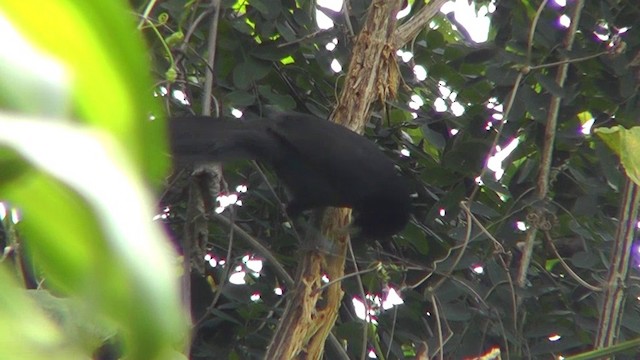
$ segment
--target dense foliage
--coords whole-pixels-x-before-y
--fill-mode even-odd
[[[380,356],[407,357],[425,342],[433,355],[442,347],[445,359],[476,355],[499,346],[504,357],[534,357],[574,353],[590,349],[597,331],[601,293],[585,286],[578,278],[598,289],[606,279],[625,177],[614,154],[582,124],[593,117],[596,127],[636,124],[638,113],[637,68],[632,61],[638,49],[637,5],[627,2],[587,2],[581,11],[571,51],[564,48],[569,29],[560,17],[574,18],[575,1],[564,7],[550,3],[498,1],[492,19],[488,43],[476,44],[453,16],[439,15],[402,50],[414,54],[410,61],[397,60],[402,79],[397,98],[377,106],[366,135],[384,147],[416,189],[412,223],[382,251],[373,244],[356,244],[356,256],[366,292],[382,296],[390,288],[401,290],[404,304],[379,313],[367,346]],[[219,18],[214,91],[215,103],[223,114],[234,108],[259,113],[269,107],[284,110],[292,109],[327,117],[341,89],[341,77],[329,67],[334,59],[346,68],[352,46],[351,28],[357,34],[367,10],[367,2],[351,1],[347,12],[324,11],[335,23],[329,30],[318,30],[312,1],[223,2]],[[225,285],[212,313],[206,317],[195,341],[196,359],[220,352],[247,357],[258,355],[266,345],[282,309],[282,299],[272,292],[281,283],[267,265],[260,277],[243,286]],[[163,85],[188,93],[189,106],[167,99],[171,112],[199,111],[209,21],[193,22],[211,9],[207,4],[167,1],[152,9],[152,19],[167,19],[156,26],[165,40],[181,32],[188,35],[183,51],[171,53],[182,61],[172,65],[154,34],[147,34],[156,51],[158,75],[174,68],[178,77]],[[248,184],[249,193],[240,195],[244,205],[235,209],[234,221],[253,236],[263,241],[287,269],[294,269],[297,242],[268,184],[257,169],[242,163],[225,166],[224,174],[231,190],[238,184]],[[363,323],[354,313],[351,297],[361,298],[355,279],[344,279],[345,305],[335,328],[336,337],[347,341],[349,354],[360,354]],[[542,149],[551,139],[545,137],[545,126],[554,115],[558,126],[551,130],[553,151],[548,192],[540,199],[537,185]],[[527,229],[539,228],[523,288],[516,281]],[[485,167],[496,146],[505,147],[518,138],[519,144],[502,163],[504,175],[499,179]],[[620,339],[633,338],[640,324],[635,300],[626,302]],[[225,258],[229,244],[228,227],[214,223],[210,246],[212,256]],[[247,243],[234,240],[230,262],[240,264],[242,255],[256,253]],[[564,86],[557,85],[556,75],[564,61],[570,63]],[[417,1],[401,23],[410,20],[425,4]],[[416,64],[426,68],[427,80],[418,80],[413,71]],[[426,104],[416,110],[409,105],[415,94]],[[575,275],[570,275],[557,258],[555,248]],[[628,298],[636,299],[637,288],[628,283]],[[559,98],[557,116],[551,110],[554,97]],[[222,271],[208,269],[219,284]],[[250,301],[249,294],[261,294],[261,301]],[[399,156],[399,149],[409,150],[410,156]],[[457,105],[465,109],[462,114],[453,113]],[[173,220],[180,224],[179,210]],[[326,43],[337,44],[327,51]]]

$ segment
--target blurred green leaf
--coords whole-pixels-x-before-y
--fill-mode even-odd
[[[0,184],[0,196],[20,207],[24,217],[18,227],[37,266],[45,272],[47,283],[69,295],[77,296],[101,317],[112,319],[124,333],[124,338],[131,350],[131,359],[165,358],[166,354],[185,340],[186,321],[178,297],[177,275],[174,271],[172,258],[176,256],[168,247],[168,241],[158,226],[152,222],[152,205],[149,194],[120,147],[109,135],[62,123],[0,114],[0,143],[13,149],[43,172],[35,171],[19,180]]]
[[[38,307],[34,301],[28,297],[24,290],[18,289],[18,285],[4,266],[0,266],[0,320],[0,358],[7,359],[89,359],[88,355],[83,355],[83,352],[72,339],[43,312]]]
[[[151,114],[162,118],[157,102],[152,95],[153,91],[148,62],[141,36],[134,29],[134,18],[129,14],[126,2],[120,0],[108,1],[61,0],[43,2],[0,0],[0,16],[4,16],[29,42],[39,52],[37,56],[23,50],[26,45],[4,54],[0,53],[0,58],[13,58],[12,62],[0,61],[0,84],[5,88],[10,88],[18,84],[23,88],[28,85],[20,110],[39,109],[36,113],[68,117],[72,114],[111,133],[118,139],[141,170],[153,180],[162,179],[167,168],[167,162],[164,155],[166,147],[163,137],[164,127],[159,120],[153,125],[147,120]],[[26,68],[19,66],[35,57],[49,61],[49,67],[45,69],[40,65],[32,65]],[[54,105],[42,107],[32,99],[50,100]],[[16,82],[18,74],[29,81]],[[58,108],[51,110],[56,103]]]
[[[27,290],[27,295],[37,303],[39,308],[43,310],[55,323],[63,329],[65,335],[76,344],[83,345],[83,347],[89,351],[99,347],[110,338],[114,337],[117,333],[113,325],[103,319],[101,322],[95,315],[91,313],[92,310],[85,305],[72,298],[62,298],[53,296],[48,290]]]

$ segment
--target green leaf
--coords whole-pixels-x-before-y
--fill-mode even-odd
[[[151,221],[153,215],[151,197],[117,142],[103,132],[90,131],[62,122],[53,122],[42,119],[10,117],[0,114],[0,144],[10,147],[37,169],[17,180],[0,184],[0,198],[5,198],[22,211],[24,218],[17,226],[37,267],[43,270],[48,284],[68,295],[77,297],[99,317],[114,320],[122,331],[132,359],[162,358],[186,339],[186,322],[178,295],[177,275],[174,271],[173,260],[177,255],[170,249],[168,240],[159,226]]]
[[[574,266],[586,269],[591,269],[595,267],[599,262],[598,256],[590,252],[584,251],[579,251],[574,254],[571,258],[571,262]]]
[[[620,160],[625,170],[627,176],[635,183],[640,185],[640,127],[634,127],[627,129],[620,126],[616,126],[611,128],[599,128],[594,131],[614,152],[620,156]]]
[[[288,23],[284,22],[276,22],[276,27],[280,35],[288,42],[295,41],[297,38],[297,36],[293,29],[290,27]]]
[[[226,100],[230,106],[239,107],[243,107],[247,106],[252,105],[256,102],[256,96],[248,91],[237,90],[230,93],[226,95]]]
[[[240,89],[248,89],[254,82],[259,80],[263,78],[269,74],[270,68],[262,63],[258,61],[251,58],[247,58],[247,60],[237,65],[233,70],[233,80],[234,84]]]
[[[545,88],[552,95],[561,98],[565,97],[565,91],[558,84],[554,78],[548,76],[541,73],[535,73],[534,77],[539,81],[543,88]]]
[[[620,131],[624,129],[623,127],[619,126],[615,126],[610,128],[598,128],[594,130],[594,133],[599,136],[612,151],[618,155],[620,155]]]
[[[252,6],[265,16],[270,12],[268,5],[262,0],[252,0],[251,3]]]
[[[233,23],[233,25],[234,29],[238,31],[239,33],[247,35],[253,35],[254,29],[250,24],[246,22],[237,21]]]
[[[278,108],[283,111],[287,110],[291,110],[295,108],[295,100],[289,95],[282,95],[274,93],[272,88],[269,86],[259,86],[258,90],[261,96],[267,99],[270,104],[274,105]]]

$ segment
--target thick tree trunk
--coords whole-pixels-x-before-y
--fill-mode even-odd
[[[350,211],[345,209],[330,209],[325,214],[322,226],[322,236],[331,239],[334,245],[330,252],[314,250],[308,251],[298,265],[296,285],[266,355],[266,359],[321,359],[325,341],[334,325],[343,294],[339,280],[324,289],[321,280],[325,274],[332,281],[343,277],[348,237],[344,231],[350,220]],[[396,15],[402,4],[402,0],[374,0],[370,7],[367,20],[356,41],[342,93],[331,120],[361,133],[368,119],[371,105],[376,100],[385,101],[387,97],[395,95],[398,73],[395,57],[396,52],[394,34],[397,22]]]

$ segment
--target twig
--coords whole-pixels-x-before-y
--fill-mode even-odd
[[[554,255],[559,261],[567,273],[572,277],[580,284],[586,288],[592,291],[597,292],[601,292],[602,288],[595,286],[590,284],[584,280],[570,268],[570,266],[566,263],[562,257],[558,252],[548,231],[544,230],[543,233],[548,246],[550,247],[554,254]]]
[[[214,218],[224,224],[237,233],[240,238],[252,246],[254,250],[266,259],[273,267],[288,288],[292,288],[294,284],[293,278],[289,274],[284,268],[284,267],[277,259],[268,248],[263,245],[262,242],[250,235],[240,227],[234,223],[228,218],[219,214],[213,214]]]

